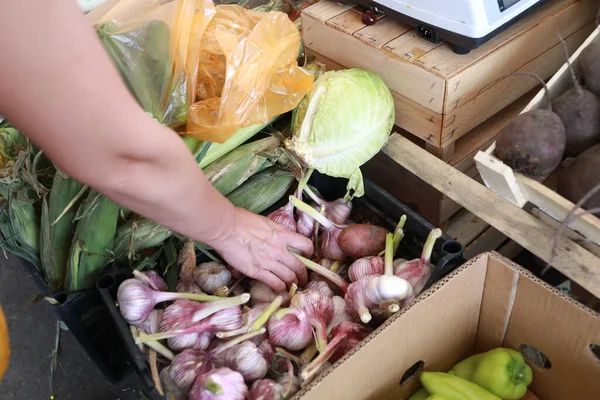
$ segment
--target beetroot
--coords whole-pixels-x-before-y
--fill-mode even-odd
[[[600,171],[600,143],[581,153],[568,168],[567,168],[559,175],[558,180],[557,192],[572,202],[577,203],[599,182],[598,171]],[[599,191],[582,205],[582,209],[600,208],[600,192]]]
[[[583,50],[578,59],[579,68],[581,72],[584,83],[587,89],[596,95],[600,97],[600,36],[597,36],[594,41],[591,42],[590,45]]]
[[[600,99],[594,94],[581,86],[578,81],[569,59],[569,55],[564,41],[560,38],[564,48],[573,82],[573,87],[565,92],[554,101],[553,106],[554,111],[561,119],[565,127],[566,139],[565,156],[574,157],[590,147],[600,142]]]
[[[338,239],[338,243],[342,251],[347,255],[355,259],[371,256],[376,256],[385,249],[386,234],[390,232],[382,227],[369,224],[356,224],[345,227],[341,232]]]
[[[547,92],[547,109],[536,109],[521,114],[503,128],[498,134],[496,141],[496,156],[515,171],[534,178],[544,177],[550,174],[562,161],[566,143],[566,134],[564,124],[558,115],[553,112],[548,89],[544,81],[535,74],[523,73],[515,73],[511,75],[519,75],[532,76],[540,80]]]

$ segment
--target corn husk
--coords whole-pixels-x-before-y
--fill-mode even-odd
[[[278,153],[281,154],[280,141],[273,137],[268,137],[263,139],[246,144],[239,147],[205,168],[204,171],[209,182],[222,194],[226,196],[232,192],[249,179],[253,175],[264,170],[273,165]]]
[[[161,244],[174,233],[171,230],[163,226],[145,218],[139,218],[127,222],[118,227],[114,245],[114,253],[116,258],[132,258],[136,252],[161,245]]]
[[[295,180],[294,176],[290,173],[272,167],[255,175],[234,191],[227,197],[235,206],[242,208],[254,213],[261,213],[283,198],[291,188]]]
[[[111,259],[116,231],[119,212],[119,206],[94,190],[91,190],[80,207],[75,218],[77,225],[70,252],[67,269],[65,288],[69,293],[79,290],[91,289],[104,268]]]
[[[21,234],[17,233],[16,225],[13,225],[10,215],[11,213],[9,209],[9,201],[2,197],[2,207],[0,211],[0,231],[2,242],[2,251],[11,253],[29,262],[39,269],[40,265],[38,248],[33,248],[21,240]],[[17,212],[18,215],[23,215],[31,210],[30,205],[25,205],[23,209]],[[28,219],[34,221],[36,220],[35,215],[29,215]],[[13,199],[12,207],[17,208],[23,204],[15,204]]]
[[[40,224],[41,228],[40,245],[40,263],[45,278],[51,290],[55,292],[62,290],[65,280],[70,249],[74,233],[73,221],[79,205],[78,198],[86,187],[77,181],[64,175],[57,171],[53,181],[48,200],[44,197],[42,201],[41,219]]]

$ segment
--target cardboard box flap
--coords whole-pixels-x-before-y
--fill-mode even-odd
[[[600,343],[600,319],[596,313],[578,303],[536,278],[528,272],[519,267],[520,274],[503,346],[519,349],[529,345],[541,352],[548,358],[527,360],[534,372],[534,379],[530,389],[542,400],[562,400],[566,399],[591,400],[600,398],[600,360],[592,352],[590,346]],[[494,270],[498,267],[512,270],[516,265],[507,265],[505,260],[500,261],[491,256],[488,270]]]

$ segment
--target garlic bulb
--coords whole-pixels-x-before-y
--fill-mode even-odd
[[[152,289],[160,291],[168,291],[167,286],[165,282],[162,278],[157,272],[152,270],[146,271],[140,271],[134,270],[133,273],[135,279],[138,279],[148,284]]]
[[[251,381],[265,377],[269,368],[269,364],[260,350],[255,344],[250,341],[246,341],[228,350],[225,355],[225,366],[242,374],[242,375],[246,381]]]
[[[323,366],[334,354],[340,347],[344,347],[344,354],[367,336],[369,332],[366,328],[359,324],[347,321],[345,321],[332,330],[332,335],[333,337],[324,350],[313,360],[303,368],[300,375],[303,383],[309,382],[321,370]]]
[[[334,293],[326,282],[322,280],[312,280],[314,281],[310,281],[307,285],[305,289],[314,290],[327,297],[333,297]]]
[[[170,366],[163,368],[159,375],[161,384],[162,384],[165,395],[169,400],[187,400],[187,393],[180,387],[174,382],[170,375]]]
[[[215,294],[219,289],[228,284],[231,279],[231,273],[226,266],[218,262],[210,261],[198,265],[198,269],[196,273],[194,279],[197,285],[205,292],[209,294]]]
[[[218,368],[202,374],[198,375],[189,394],[189,400],[245,400],[248,394],[248,389],[241,374],[228,368]]]
[[[339,325],[344,321],[354,321],[350,315],[347,310],[347,306],[345,300],[339,296],[333,296],[332,299],[333,307],[334,305],[333,317],[327,326],[327,334],[329,335],[333,329]]]
[[[415,296],[418,296],[433,273],[434,267],[430,260],[436,240],[441,237],[442,231],[436,228],[431,231],[426,241],[420,258],[409,261],[399,262],[394,261],[394,275],[409,282],[412,287]]]
[[[188,293],[195,293],[202,294],[204,293],[196,283],[192,280],[179,279],[176,286],[176,290],[177,292]]]
[[[338,239],[342,231],[342,229],[335,227],[329,229],[325,228],[321,236],[321,253],[325,257],[334,260],[343,260],[345,257],[345,255],[338,243]]]
[[[291,305],[304,311],[315,331],[316,337],[317,348],[321,353],[327,344],[327,325],[333,317],[334,306],[331,298],[326,296],[315,290],[309,289],[298,293],[292,298]]]
[[[210,363],[205,353],[201,351],[187,349],[176,355],[168,369],[169,378],[180,388],[183,393],[188,394],[199,373],[210,369]]]
[[[350,265],[349,270],[349,277],[352,282],[355,282],[362,278],[366,276],[375,275],[382,275],[384,272],[384,257],[373,256],[371,257],[367,257],[361,258],[355,261]]]
[[[254,382],[250,390],[248,400],[283,400],[283,389],[282,385],[272,380],[268,379],[261,379]]]
[[[309,238],[313,235],[314,227],[315,222],[313,218],[304,212],[298,211],[298,218],[296,224],[297,232],[302,235]]]
[[[163,310],[159,309],[152,309],[148,317],[140,324],[136,326],[147,334],[152,334],[158,332],[160,323],[162,319]]]
[[[260,281],[252,280],[250,284],[250,291],[249,291],[253,304],[265,303],[269,303],[273,301],[278,295],[275,291],[265,284]]]
[[[182,299],[187,299],[201,301],[221,300],[219,297],[210,296],[202,294],[174,293],[170,292],[162,292],[154,290],[139,279],[132,278],[124,281],[120,284],[117,293],[117,300],[120,311],[123,317],[129,324],[134,325],[142,323],[148,316],[156,304],[167,301]]]
[[[274,211],[267,215],[267,217],[275,222],[280,224],[284,226],[289,230],[293,232],[297,232],[297,226],[296,222],[294,218],[294,208],[292,204],[288,202],[288,203],[279,209]]]
[[[407,281],[392,275],[370,275],[352,283],[349,287],[345,297],[348,312],[351,316],[360,318],[363,323],[369,323],[372,318],[372,312],[377,313],[381,311],[381,306],[389,302],[392,306],[394,302],[398,303],[394,311],[400,310],[398,304],[411,297],[413,293],[412,288]]]
[[[271,317],[268,323],[268,331],[270,340],[272,345],[284,348],[291,351],[297,351],[305,348],[313,341],[313,330],[308,318],[302,310],[295,308],[288,308],[281,310]]]
[[[181,351],[186,349],[201,350],[207,350],[210,345],[212,340],[214,337],[214,333],[209,331],[206,332],[194,333],[168,338],[167,345],[173,350],[177,351]]]
[[[347,201],[343,198],[337,199],[333,201],[326,201],[320,198],[307,186],[303,189],[309,196],[314,201],[320,206],[323,205],[325,206],[326,217],[336,224],[343,224],[349,219],[352,209],[352,203]]]

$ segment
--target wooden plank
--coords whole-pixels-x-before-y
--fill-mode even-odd
[[[562,222],[575,205],[574,204],[541,183],[519,174],[515,174],[517,181],[524,193],[527,200],[554,218]],[[592,215],[585,215],[568,224],[568,227],[578,232],[596,244],[600,244],[600,219]],[[584,212],[580,208],[577,213]]]
[[[433,145],[439,146],[441,138],[442,119],[442,115],[434,112],[428,108],[421,105],[393,91],[392,90],[395,106],[395,119],[396,125],[418,137]],[[328,70],[338,70],[347,68],[340,64],[320,54],[309,48],[305,48],[305,52],[309,61],[316,60],[324,64]]]
[[[523,247],[516,242],[511,240],[509,240],[498,249],[496,251],[503,256],[507,258],[512,260],[524,250]]]
[[[507,200],[431,155],[398,134],[394,134],[383,150],[384,154],[415,175],[483,219],[502,233],[520,244],[525,248],[545,261],[549,261],[551,257],[551,249],[554,230],[520,208],[516,207]],[[600,297],[600,263],[597,257],[567,238],[559,245],[554,258],[554,267],[595,295]]]
[[[508,106],[527,92],[535,88],[541,88],[539,81],[534,78],[517,76],[505,79],[501,81],[482,93],[474,99],[471,95],[469,100],[465,102],[461,99],[459,108],[454,107],[460,100],[446,108],[442,133],[442,146],[445,146],[461,137],[487,119],[491,115],[495,114]],[[543,79],[548,79],[556,72],[565,61],[563,46],[559,42],[549,50],[516,71],[517,72],[534,72]],[[595,22],[589,24],[565,39],[569,52],[574,52],[595,28]],[[467,75],[472,74],[479,74],[479,68],[474,67],[461,76],[468,80],[473,78]],[[483,78],[482,82],[491,82],[494,78]],[[513,71],[503,70],[497,74],[507,74]],[[499,68],[503,68],[506,64],[496,62]],[[487,69],[482,75],[487,74]],[[482,79],[481,75],[476,79]],[[481,110],[486,110],[485,114]]]
[[[302,13],[302,34],[305,47],[324,55],[336,62],[349,68],[355,67],[376,72],[386,83],[390,89],[402,95],[409,97],[416,102],[438,113],[442,112],[445,87],[443,79],[417,66],[394,57],[371,46],[367,46],[357,38],[331,28],[307,14]]]
[[[466,209],[463,209],[452,218],[448,227],[446,230],[446,234],[460,243],[465,247],[470,244],[486,230],[491,226],[489,224]]]
[[[592,243],[587,240],[580,234],[569,229],[564,231],[564,235],[581,246],[587,250],[591,253],[595,255],[600,259],[600,246],[596,244]],[[544,212],[534,207],[531,211],[532,215],[549,226],[556,230],[560,227],[560,222],[554,219]]]
[[[375,48],[381,49],[386,44],[398,37],[410,31],[411,27],[407,25],[400,23],[392,18],[386,17],[378,20],[376,24],[364,27],[353,34],[353,36],[365,43]]]
[[[383,50],[398,58],[405,60],[412,63],[416,62],[419,58],[431,51],[442,45],[442,43],[436,44],[423,39],[418,36],[414,28],[405,34],[391,41],[383,46]]]
[[[446,78],[450,78],[463,71],[469,68],[474,64],[484,59],[490,54],[495,53],[507,43],[522,36],[534,26],[538,26],[548,19],[553,18],[564,9],[575,3],[581,3],[581,0],[555,0],[547,3],[534,12],[520,20],[503,32],[497,35],[480,47],[471,51],[468,55],[461,56],[457,56],[448,45],[442,46],[420,58],[424,67],[434,71]],[[530,56],[522,56],[526,59],[530,59]],[[500,57],[498,60],[502,60],[499,64],[503,64],[503,61]],[[586,13],[591,16],[596,13]],[[553,31],[551,35],[556,36]],[[540,53],[545,50],[540,49]]]
[[[491,226],[487,229],[470,244],[465,248],[464,253],[464,258],[469,259],[478,255],[485,252],[494,251],[500,247],[507,239],[507,237],[495,228]]]
[[[302,10],[302,14],[309,16],[314,19],[318,21],[324,22],[342,13],[347,10],[352,8],[355,5],[349,4],[343,4],[331,1],[321,1]]]
[[[350,9],[332,18],[325,21],[326,25],[330,26],[336,29],[349,35],[353,35],[353,34],[361,29],[365,26],[362,20],[362,14],[354,9]]]
[[[494,157],[490,156],[487,151],[479,151],[474,158],[478,169],[485,185],[497,194],[501,196],[520,208],[521,208],[528,202],[522,190],[517,181],[515,174],[512,169]]]

